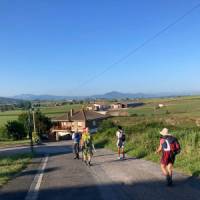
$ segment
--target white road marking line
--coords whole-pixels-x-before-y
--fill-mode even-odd
[[[48,154],[43,160],[41,165],[38,170],[38,172],[35,177],[32,183],[25,199],[26,200],[37,200],[39,192],[39,191],[43,177],[44,173],[44,171],[46,167],[48,160],[49,156],[48,158]]]

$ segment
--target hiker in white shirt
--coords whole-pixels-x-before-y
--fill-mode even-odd
[[[116,133],[117,140],[118,154],[118,159],[121,159],[120,155],[122,152],[123,157],[122,157],[124,160],[125,156],[124,150],[125,140],[125,134],[121,126],[118,126],[118,131]]]

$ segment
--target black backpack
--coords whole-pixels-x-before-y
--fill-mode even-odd
[[[122,132],[122,137],[121,138],[122,142],[125,142],[126,139],[125,134],[126,133]]]

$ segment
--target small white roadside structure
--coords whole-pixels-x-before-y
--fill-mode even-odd
[[[164,104],[159,104],[158,106],[159,108],[163,108],[164,106]]]

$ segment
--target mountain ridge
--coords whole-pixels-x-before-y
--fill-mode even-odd
[[[11,97],[11,99],[22,100],[27,100],[31,101],[34,100],[39,100],[43,101],[52,100],[75,100],[94,99],[123,99],[128,98],[132,99],[141,98],[155,98],[164,97],[183,96],[189,96],[193,94],[188,92],[173,93],[167,92],[151,94],[145,93],[125,93],[116,91],[112,91],[107,93],[98,95],[82,96],[66,96],[48,95],[40,95],[28,94],[24,94],[18,95]]]

